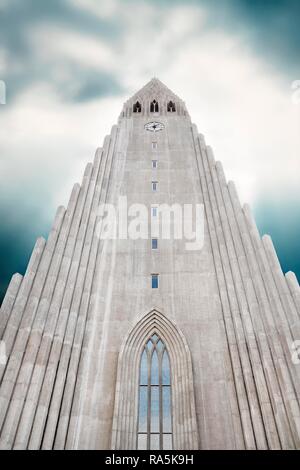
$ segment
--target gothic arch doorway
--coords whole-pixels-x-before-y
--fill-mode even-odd
[[[198,438],[191,357],[187,343],[183,335],[176,325],[160,312],[154,309],[140,319],[125,339],[122,345],[119,356],[112,435],[112,449],[129,450],[145,448],[152,449],[166,449],[187,450],[198,449]],[[154,413],[151,409],[151,402],[154,407]],[[165,395],[165,403],[163,403],[163,395]]]

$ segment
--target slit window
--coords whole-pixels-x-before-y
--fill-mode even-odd
[[[140,113],[141,111],[141,104],[137,101],[133,106],[133,112],[136,113]]]
[[[157,217],[158,213],[158,207],[156,206],[152,206],[152,215],[153,217]]]
[[[155,100],[153,100],[150,105],[150,112],[156,113],[159,112],[159,106],[157,101]]]
[[[152,149],[155,150],[157,149],[157,142],[152,142]]]
[[[169,101],[169,103],[167,105],[167,111],[170,112],[175,112],[176,110],[175,103],[171,101]]]
[[[158,249],[158,239],[156,238],[152,238],[152,249],[154,250]]]
[[[159,286],[159,275],[157,274],[153,274],[152,273],[151,278],[152,289],[157,289]]]
[[[158,183],[159,182],[153,181],[152,182],[152,191],[155,192],[157,191]]]
[[[158,161],[156,160],[152,160],[152,168],[155,169],[158,167]]]

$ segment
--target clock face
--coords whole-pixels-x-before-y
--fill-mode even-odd
[[[153,132],[155,132],[163,130],[165,126],[162,123],[158,122],[150,122],[145,125],[145,129],[148,131]]]

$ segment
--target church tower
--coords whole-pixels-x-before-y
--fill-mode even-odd
[[[248,206],[241,207],[233,182],[227,182],[222,167],[191,120],[183,101],[155,78],[124,104],[119,120],[96,153],[94,162],[87,165],[82,183],[74,186],[67,208],[59,207],[48,239],[38,238],[25,275],[14,274],[0,311],[0,337],[5,356],[0,365],[0,449],[291,449],[300,448],[300,369],[296,346],[300,336],[300,288],[294,273],[283,274],[270,237],[261,238]],[[165,231],[171,236],[163,236],[160,223],[163,218]],[[186,228],[194,223],[194,232]]]

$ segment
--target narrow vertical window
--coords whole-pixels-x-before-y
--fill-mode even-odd
[[[150,105],[150,112],[159,112],[159,106],[157,101],[155,100],[153,100]]]
[[[157,289],[159,285],[159,278],[158,274],[152,274],[151,277],[152,287],[153,289]]]
[[[137,446],[137,450],[172,450],[172,429],[171,406],[171,384],[169,355],[164,343],[157,334],[153,334],[149,340],[145,344],[141,357],[140,365],[139,396],[139,410],[138,423]]]
[[[158,165],[158,161],[156,160],[152,160],[152,167],[153,169],[157,169]]]
[[[170,101],[167,106],[167,111],[170,112],[175,112],[176,110],[175,103],[171,101]]]
[[[152,238],[152,243],[151,241],[152,249],[157,249],[158,247],[158,239],[156,238]]]
[[[152,206],[152,217],[157,217],[158,213],[158,206]]]
[[[152,142],[152,149],[155,150],[157,149],[157,142]]]
[[[156,192],[157,190],[158,182],[154,181],[152,181],[152,191]]]
[[[141,104],[137,101],[133,106],[133,112],[136,113],[140,113],[141,111]]]

